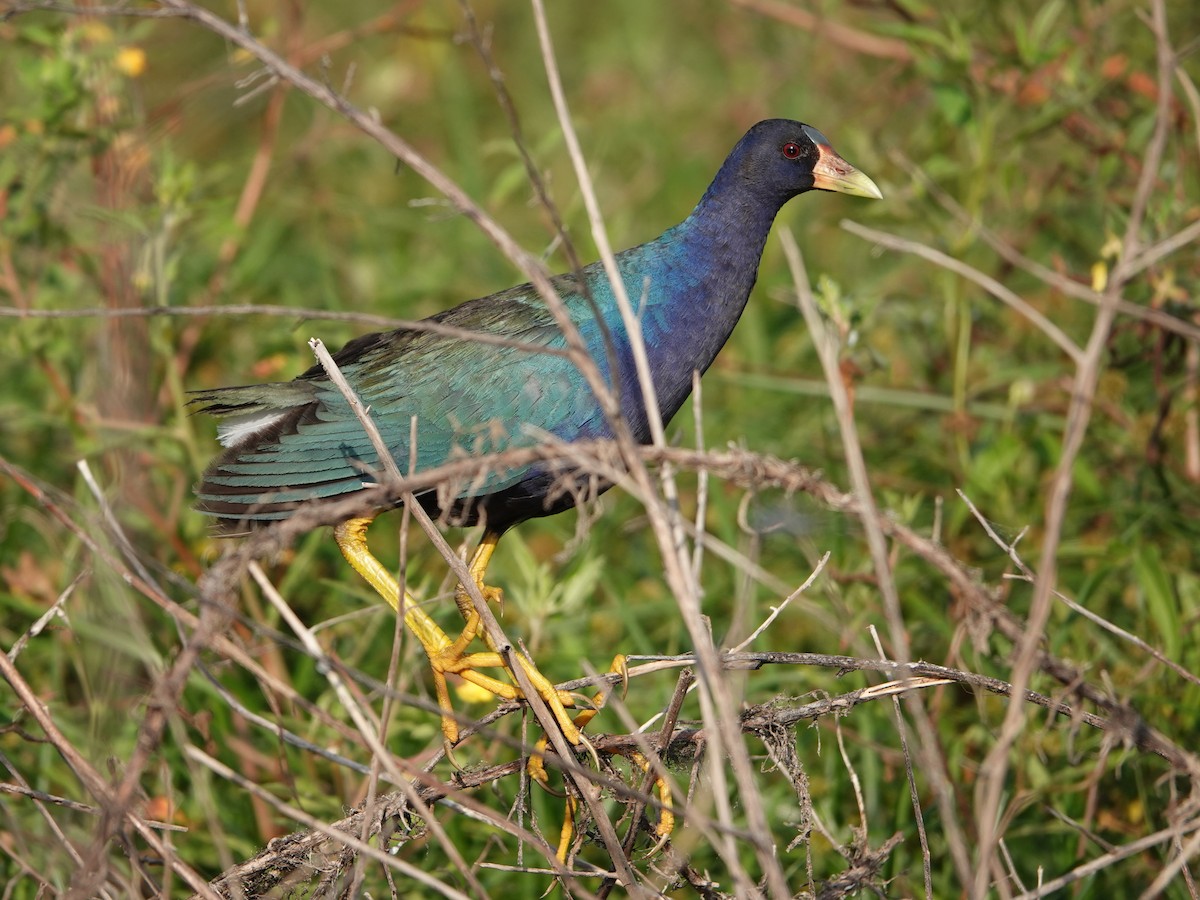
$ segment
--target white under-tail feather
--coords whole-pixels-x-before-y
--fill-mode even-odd
[[[275,424],[289,414],[290,410],[266,410],[229,416],[218,423],[217,438],[224,447],[233,447]]]

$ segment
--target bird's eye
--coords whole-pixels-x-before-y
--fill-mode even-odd
[[[795,142],[786,142],[783,146],[781,151],[784,157],[790,160],[796,160],[801,154],[801,146]]]

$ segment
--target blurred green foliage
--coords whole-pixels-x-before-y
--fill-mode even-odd
[[[1154,120],[1155,44],[1135,2],[874,2],[818,5],[829,18],[903,48],[903,58],[873,55],[726,3],[656,4],[622,0],[550,10],[565,86],[615,247],[645,241],[686,215],[733,142],[758,118],[787,115],[815,124],[885,191],[882,204],[811,194],[788,206],[779,223],[795,232],[856,389],[856,416],[877,496],[907,523],[929,530],[1024,613],[1031,593],[953,492],[960,487],[1035,570],[1049,480],[1058,461],[1072,362],[1029,322],[967,282],[912,257],[879,252],[836,226],[843,217],[925,242],[996,277],[1083,345],[1096,311],[1004,261],[940,203],[931,183],[1020,252],[1085,285],[1113,264]],[[520,277],[476,229],[362,134],[306,97],[267,84],[247,56],[183,21],[76,17],[31,11],[0,23],[0,304],[35,311],[258,304],[417,318],[512,284]],[[220,548],[190,504],[190,486],[215,448],[212,423],[187,415],[186,390],[293,376],[309,366],[308,336],[336,347],[363,327],[296,316],[0,319],[0,455],[51,487],[70,516],[101,535],[97,506],[75,464],[87,459],[139,556],[182,595]],[[1188,457],[1197,399],[1184,339],[1125,316],[1112,334],[1057,561],[1060,590],[1194,672],[1200,669],[1200,490]],[[506,120],[456,4],[249,4],[252,30],[288,58],[346,91],[455,178],[523,243],[567,267],[546,213],[534,203]],[[85,570],[63,622],[29,642],[18,661],[66,733],[96,764],[129,758],[151,680],[179,645],[174,623],[123,584],[15,480],[0,478],[0,643],[6,649]],[[574,513],[524,526],[502,546],[490,577],[506,589],[509,622],[552,678],[576,677],[582,659],[603,670],[613,653],[684,653],[689,644],[637,503],[614,492],[578,540]],[[1116,844],[1166,826],[1173,811],[1161,761],[1036,716],[1014,748],[1003,837],[1027,886],[1098,853],[1050,809]],[[702,387],[704,441],[793,458],[847,485],[839,434],[778,246],[770,243],[752,305]],[[755,646],[875,656],[866,627],[883,619],[858,523],[787,495],[743,492],[712,483],[706,527],[787,584],[798,584],[827,549],[832,572]],[[362,780],[257,731],[197,672],[173,728],[322,820],[361,800]],[[174,839],[185,859],[210,877],[295,826],[188,763],[170,735],[143,789],[190,830]],[[347,664],[383,679],[393,642],[392,617],[355,578],[323,532],[300,542],[271,572],[290,602]],[[1136,707],[1151,725],[1193,750],[1200,735],[1200,690],[1132,645],[1057,605],[1045,647]],[[583,259],[595,253],[549,98],[528,8],[487,2],[475,8],[536,160]],[[897,897],[921,892],[921,857],[891,710],[876,703],[841,722],[863,785],[871,846],[904,832],[883,873]],[[1006,678],[1010,646],[996,635],[969,635],[963,609],[923,562],[899,553],[896,572],[915,657]],[[972,782],[1004,713],[1003,700],[946,688],[928,695],[964,821],[971,824]],[[1181,91],[1147,217],[1147,243],[1200,217],[1195,108]],[[27,799],[9,798],[0,825],[0,882],[19,878],[22,858],[57,888],[68,884],[73,865]],[[842,842],[859,822],[848,774],[823,725],[797,734],[816,810]],[[702,582],[715,633],[740,641],[780,598],[708,555]],[[66,766],[7,703],[0,707],[0,761],[40,790],[86,800]],[[1161,260],[1131,284],[1125,299],[1197,321],[1195,246]],[[280,636],[253,637],[265,659],[302,695],[340,715],[324,674]],[[275,706],[247,672],[221,672],[221,689],[320,745],[340,743],[299,708]],[[1152,880],[1167,856],[1163,846],[1091,876],[1082,896],[1130,896]],[[769,668],[746,678],[746,700],[848,688],[831,673]],[[434,715],[399,707],[391,731],[394,752],[416,756],[440,740]],[[923,793],[936,897],[960,894],[931,795]],[[410,586],[421,597],[446,593],[445,566],[417,539],[408,557]],[[764,796],[784,847],[799,816],[787,779],[764,777]],[[640,679],[626,701],[636,718],[660,709],[674,681]],[[482,854],[490,831],[453,815],[442,819],[468,861]],[[437,844],[413,843],[402,851],[429,872],[456,878]],[[1194,3],[1168,5],[1176,47],[1200,34]],[[821,837],[808,845],[816,878],[832,877],[846,863]],[[807,882],[804,849],[782,855],[797,891]],[[673,440],[694,442],[690,405],[670,427]],[[247,590],[247,620],[283,630]],[[410,662],[400,687],[425,692],[423,666]],[[502,760],[505,749],[466,744],[466,759]],[[513,891],[514,875],[480,870],[485,885]],[[92,819],[59,818],[86,845]],[[1195,54],[1180,57],[1180,84],[1198,75]],[[546,878],[529,876],[514,892],[537,897]],[[533,799],[548,824],[562,813],[548,797]],[[379,540],[380,557],[395,563],[395,541]],[[29,877],[14,896],[36,894]]]

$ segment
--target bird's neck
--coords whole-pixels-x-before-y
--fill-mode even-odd
[[[730,335],[743,311],[756,280],[759,264],[775,212],[744,203],[744,198],[706,195],[705,199],[676,230],[677,244],[669,262],[676,268],[668,282],[662,325],[695,354],[695,367],[704,372]]]
[[[739,294],[742,306],[754,283],[759,263],[773,222],[782,204],[768,197],[759,196],[744,187],[738,190],[719,175],[689,217],[679,226],[684,246],[683,250],[696,270],[706,273],[719,297],[708,297],[710,301],[727,302]],[[733,322],[741,311],[739,306]]]
[[[756,182],[741,172],[737,160],[731,157],[717,174],[685,224],[691,223],[691,227],[699,234],[718,232],[732,228],[757,242],[759,254],[775,217],[790,195],[777,194],[771,186]]]
[[[705,372],[728,339],[744,309],[757,277],[758,266],[770,228],[781,203],[765,201],[718,178],[688,218],[653,243],[651,252],[640,257],[640,265],[625,276],[634,307],[642,306],[642,324],[663,419],[672,417],[690,394],[693,371]],[[622,396],[635,387],[636,381],[622,386]]]

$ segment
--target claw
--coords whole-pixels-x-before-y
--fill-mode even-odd
[[[621,676],[621,699],[624,700],[627,695],[629,683],[629,677],[627,657],[623,654],[617,654],[614,658],[610,666],[610,673],[619,673]]]
[[[443,742],[443,751],[447,760],[455,771],[462,771],[463,768],[454,755],[452,743],[444,737]]]
[[[654,832],[660,839],[655,849],[660,849],[662,844],[669,838],[675,828],[675,817],[672,806],[672,798],[670,787],[665,778],[660,775],[652,773],[648,760],[640,753],[632,750],[628,755],[628,759],[648,774],[653,774],[655,786],[659,794],[661,805],[659,813],[659,821]]]

